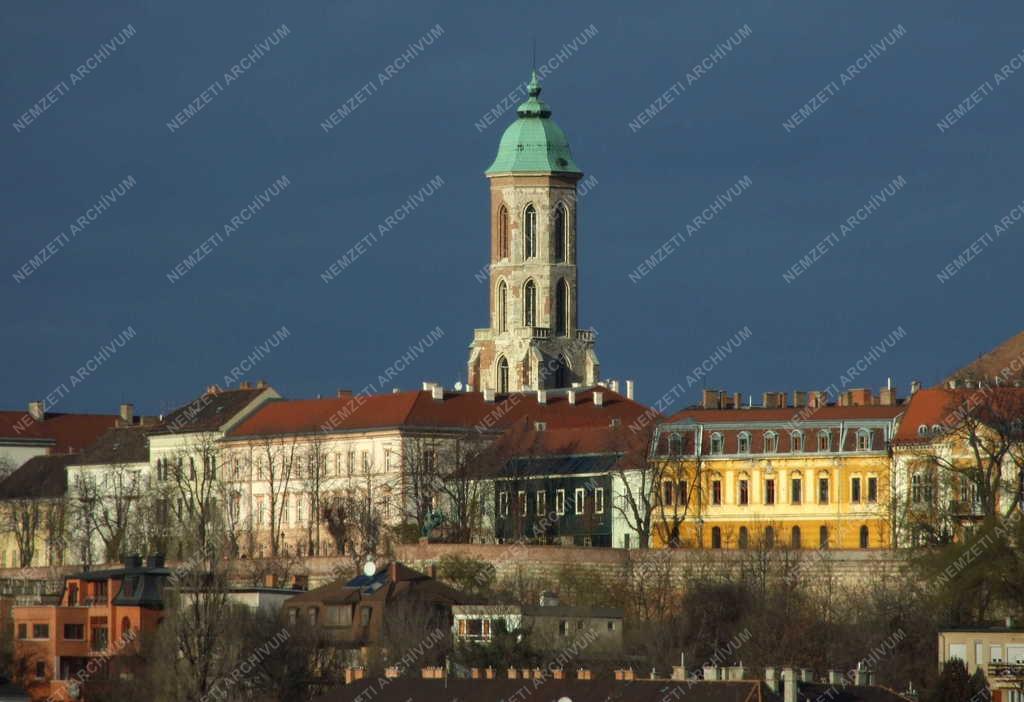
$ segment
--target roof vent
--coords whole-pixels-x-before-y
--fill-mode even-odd
[[[444,400],[444,391],[443,387],[439,384],[434,384],[431,389],[431,395],[434,400]]]
[[[626,395],[627,399],[634,400],[634,392],[635,384],[633,380],[626,380]]]

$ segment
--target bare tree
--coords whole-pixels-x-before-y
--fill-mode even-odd
[[[79,471],[73,481],[69,504],[70,518],[73,534],[72,547],[76,561],[87,570],[91,568],[94,562],[94,544],[98,538],[98,529],[96,517],[102,498],[100,487],[92,476]]]
[[[43,517],[43,508],[39,499],[25,498],[9,500],[6,505],[8,514],[7,527],[14,535],[19,554],[19,567],[30,567],[34,558],[37,539]]]
[[[104,546],[104,555],[106,562],[116,562],[123,556],[125,543],[129,533],[129,528],[134,524],[135,508],[142,495],[141,479],[137,471],[133,470],[122,464],[114,464],[104,467],[103,476],[97,483],[99,487],[99,499],[94,502],[96,531]]]
[[[165,465],[169,482],[172,511],[180,527],[183,541],[191,541],[196,549],[205,550],[215,538],[218,525],[216,500],[218,489],[217,471],[222,452],[217,438],[211,434],[197,434]]]
[[[402,499],[400,508],[405,521],[414,526],[421,533],[434,509],[441,482],[439,452],[439,441],[432,437],[406,437],[402,442],[401,459]]]
[[[335,543],[337,552],[347,554],[355,567],[359,568],[367,560],[383,555],[389,549],[385,539],[386,509],[385,501],[391,498],[389,486],[383,484],[374,473],[372,461],[366,460],[358,474],[353,470],[346,489],[335,492],[323,503],[321,516]]]
[[[480,480],[480,472],[492,458],[488,449],[491,443],[477,433],[460,435],[445,441],[439,457],[439,476],[437,491],[443,499],[447,522],[446,527],[449,539],[457,543],[469,543],[482,525],[484,506],[489,494],[486,487],[486,481]]]
[[[700,518],[704,515],[706,494],[703,488],[706,477],[703,451],[696,448],[692,433],[670,435],[657,443],[657,447],[652,449],[652,455],[664,448],[664,456],[650,455],[647,460],[661,462],[661,470],[651,468],[652,478],[656,480],[653,491],[655,507],[654,529],[664,545],[674,549],[685,545],[683,527],[688,518]]]
[[[307,438],[302,459],[303,481],[309,505],[306,540],[309,555],[317,555],[321,553],[321,533],[323,504],[329,489],[335,482],[331,476],[327,447],[323,434],[318,432]]]
[[[302,486],[300,466],[303,459],[302,447],[297,436],[266,436],[259,439],[253,451],[253,459],[255,463],[255,483],[259,484],[261,493],[257,500],[265,499],[268,510],[270,557],[275,558],[282,552],[284,534],[282,529],[288,509],[288,501],[296,485]],[[262,523],[264,512],[258,505],[255,527],[259,532],[266,526]],[[267,492],[261,492],[264,485]]]
[[[648,431],[634,431],[621,428],[617,428],[609,431],[608,449],[622,454],[613,469],[613,480],[617,482],[621,494],[618,499],[613,501],[613,509],[620,514],[626,523],[638,536],[638,548],[649,549],[655,521],[655,512],[658,506],[658,491],[666,474],[670,469],[668,462],[657,458],[650,449],[655,433]]]

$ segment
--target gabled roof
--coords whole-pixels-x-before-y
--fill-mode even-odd
[[[475,428],[500,430],[524,418],[544,422],[551,428],[561,428],[609,425],[614,417],[626,426],[648,410],[644,405],[602,388],[603,402],[601,406],[593,404],[593,389],[577,391],[575,404],[570,404],[566,392],[548,391],[546,403],[537,402],[537,393],[516,393],[497,396],[493,402],[487,402],[481,392],[443,392],[443,399],[434,399],[430,391],[411,391],[387,394],[307,400],[275,400],[267,403],[227,433],[230,438],[284,434],[310,434],[323,431],[332,432],[394,428],[413,430],[446,428],[467,430]]]
[[[132,426],[128,427],[118,427],[107,430],[94,444],[72,461],[72,465],[112,465],[136,463],[147,463],[149,459],[149,452],[148,433],[156,427],[150,426]]]
[[[0,499],[6,500],[28,498],[58,498],[66,495],[67,485],[66,466],[78,456],[71,454],[50,454],[32,457],[0,483]]]
[[[150,433],[158,434],[214,431],[222,427],[262,394],[268,391],[269,387],[256,387],[209,391],[187,404],[177,408],[164,416],[162,424],[154,428]]]
[[[0,411],[0,443],[27,441],[39,442],[49,447],[55,453],[65,453],[82,450],[93,443],[107,429],[116,425],[120,415],[64,413],[45,413],[42,421],[34,420],[27,412],[23,411]]]
[[[1005,384],[1022,378],[1022,369],[1024,369],[1024,332],[1020,332],[979,357],[974,361],[951,374],[946,380],[958,380],[965,379],[993,383],[998,382]]]

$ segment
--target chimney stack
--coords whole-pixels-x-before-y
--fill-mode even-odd
[[[345,389],[337,389],[337,399],[343,399],[351,395],[351,390]]]
[[[263,379],[262,379],[257,382],[256,387],[258,389],[264,389],[268,387],[267,381]]]
[[[567,398],[570,405],[575,405],[577,397],[577,391],[571,389],[567,391]]]
[[[43,402],[39,400],[28,402],[28,413],[34,421],[43,421],[45,413]]]
[[[609,380],[609,386],[612,392],[618,393],[619,389],[619,384],[618,380]]]
[[[495,400],[495,392],[493,388],[484,388],[482,392],[484,401],[492,404]]]
[[[779,682],[778,673],[775,667],[765,667],[765,681],[767,686],[773,693],[778,694],[779,690]]]
[[[596,390],[594,390],[592,394],[593,400],[593,404],[598,407],[603,406],[603,392]]]
[[[540,404],[547,404],[547,390],[539,389],[536,391],[537,401]]]
[[[703,389],[702,392],[702,397],[701,406],[705,409],[720,409],[720,401],[721,395],[720,391],[707,389]]]
[[[440,384],[436,383],[431,386],[431,395],[433,400],[442,401],[444,398],[444,389]]]
[[[918,391],[919,391],[921,386],[920,381],[916,380],[912,380],[910,388],[910,393],[912,397]]]
[[[239,389],[243,390],[247,390],[251,389],[251,385],[249,381],[241,381],[239,384]]]
[[[124,423],[130,424],[133,422],[134,414],[134,407],[132,403],[121,403],[119,409],[120,418]]]
[[[626,382],[626,395],[627,399],[634,400],[634,393],[635,385],[634,380],[628,379],[624,382]]]
[[[792,392],[793,400],[793,407],[803,407],[807,405],[807,392],[798,390]]]
[[[782,673],[783,689],[783,702],[797,702],[797,678],[795,668],[788,667],[783,669]]]

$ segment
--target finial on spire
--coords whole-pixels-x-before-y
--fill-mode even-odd
[[[542,89],[535,69],[531,73],[531,79],[528,85],[528,95],[531,97],[537,97],[540,93]]]

